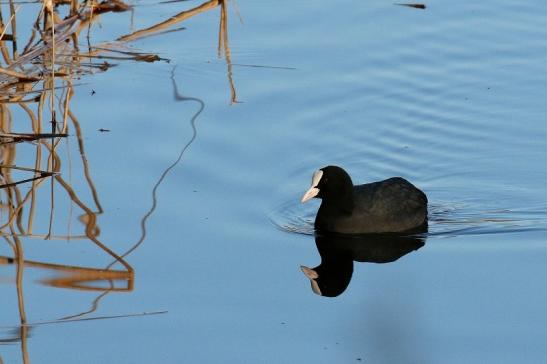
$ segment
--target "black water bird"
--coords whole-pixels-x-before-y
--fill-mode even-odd
[[[336,166],[327,166],[317,171],[313,174],[311,186],[301,199],[302,204],[314,197],[322,199],[321,205],[316,216],[314,227],[319,231],[346,234],[393,233],[410,232],[427,225],[427,198],[425,194],[405,179],[400,177],[394,177],[382,181],[353,186],[352,180],[345,170]]]

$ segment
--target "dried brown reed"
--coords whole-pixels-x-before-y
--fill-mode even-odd
[[[93,182],[84,147],[84,140],[77,116],[71,106],[78,78],[109,70],[117,62],[129,61],[142,62],[169,61],[154,54],[129,51],[123,46],[128,42],[185,28],[172,29],[175,25],[201,13],[220,7],[220,19],[218,53],[226,60],[228,81],[230,85],[232,103],[238,102],[234,85],[227,29],[227,0],[209,0],[191,9],[180,12],[159,23],[124,35],[110,42],[91,45],[90,38],[93,24],[104,14],[128,11],[132,7],[120,0],[86,0],[80,3],[75,0],[44,0],[41,9],[35,16],[32,29],[17,29],[18,16],[24,12],[33,11],[24,4],[9,0],[6,13],[5,4],[0,4],[0,235],[13,251],[13,257],[0,256],[0,265],[13,264],[16,268],[16,282],[20,321],[18,335],[24,364],[29,362],[26,339],[32,325],[27,322],[24,300],[23,277],[25,268],[30,267],[57,272],[60,276],[42,281],[50,286],[103,292],[91,304],[88,310],[59,319],[69,321],[82,320],[81,316],[94,312],[105,294],[116,291],[133,291],[134,271],[124,258],[141,244],[144,236],[134,246],[121,256],[100,240],[99,215],[103,212],[98,193]],[[23,238],[77,240],[84,239],[89,241],[115,260],[105,268],[98,268],[25,260]],[[70,224],[66,235],[55,233],[56,202],[63,198],[67,199],[78,211],[84,230],[82,234],[72,234]],[[81,167],[87,191],[77,191],[72,185],[71,158],[62,158],[61,150],[70,150],[66,147],[68,135],[76,136]],[[18,162],[18,148],[25,146],[27,156],[30,147],[34,162]],[[49,214],[47,231],[35,232],[35,219],[44,220],[44,210]],[[49,192],[49,206],[44,206],[43,194],[41,190]],[[113,264],[118,264],[122,269],[112,269]],[[87,202],[82,195],[92,196]],[[68,165],[68,178],[64,178],[66,170]]]

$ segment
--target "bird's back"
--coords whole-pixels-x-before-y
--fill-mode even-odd
[[[354,206],[351,213],[345,213],[331,208],[327,205],[322,204],[318,213],[315,225],[316,229],[349,234],[357,234],[391,232],[401,232],[414,229],[425,224],[427,219],[427,198],[425,194],[409,182],[401,177],[395,177],[382,181],[354,186]]]

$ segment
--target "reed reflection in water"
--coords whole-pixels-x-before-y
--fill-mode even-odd
[[[0,51],[4,61],[0,66],[0,214],[1,234],[13,254],[0,256],[0,265],[15,268],[19,325],[10,327],[0,338],[1,343],[20,343],[23,363],[30,363],[27,342],[33,327],[40,325],[87,320],[106,319],[164,313],[160,311],[140,313],[123,313],[119,315],[85,317],[98,309],[100,301],[111,292],[133,292],[135,275],[133,267],[124,259],[141,245],[146,237],[146,222],[157,207],[157,190],[167,175],[181,160],[185,152],[197,137],[196,120],[206,105],[201,99],[182,95],[178,89],[173,68],[171,76],[175,101],[192,101],[198,104],[198,109],[189,121],[193,135],[183,146],[175,161],[163,171],[152,190],[152,207],[141,219],[142,236],[125,253],[119,254],[100,239],[101,232],[99,218],[104,212],[91,173],[85,150],[83,133],[76,112],[70,105],[77,88],[76,79],[109,70],[115,62],[125,61],[147,62],[168,61],[153,54],[124,50],[124,43],[160,33],[167,28],[208,10],[220,7],[218,54],[225,57],[232,104],[238,101],[233,81],[230,51],[228,43],[226,1],[208,1],[199,6],[170,17],[168,21],[119,37],[116,41],[92,45],[89,39],[92,24],[98,21],[101,14],[126,11],[131,7],[120,1],[112,0],[88,7],[72,1],[68,9],[61,4],[54,8],[50,2],[38,15],[26,46],[20,53],[16,28],[17,10],[10,1],[10,20],[8,26],[4,26],[0,7]],[[44,277],[48,271],[48,277],[40,280],[45,286],[90,292],[99,292],[86,310],[47,321],[29,322],[25,303],[24,276],[27,269],[39,270]],[[72,261],[68,264],[48,261],[25,259],[24,239],[30,239],[88,241],[112,258],[112,262],[103,268]],[[69,139],[72,135],[76,137],[80,165],[76,166],[72,158]],[[69,205],[66,234],[57,233],[62,227],[61,213],[65,213],[59,206]],[[87,28],[86,43],[81,40]],[[62,12],[66,10],[66,17],[61,20]],[[74,170],[82,171],[82,175],[74,174]],[[29,154],[34,163],[29,165]],[[54,252],[53,256],[63,256]],[[7,34],[9,25],[11,34]]]

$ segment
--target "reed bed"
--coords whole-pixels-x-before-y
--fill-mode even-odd
[[[26,267],[55,271],[60,276],[41,282],[51,286],[101,292],[92,302],[89,310],[59,319],[73,321],[96,310],[99,302],[109,292],[120,291],[125,292],[132,291],[134,283],[134,270],[126,260],[128,253],[134,251],[145,237],[123,255],[119,255],[100,239],[99,217],[103,211],[86,156],[84,141],[76,110],[71,109],[71,102],[81,79],[108,70],[118,62],[149,62],[168,61],[155,54],[128,50],[126,43],[142,38],[178,30],[174,26],[196,15],[220,7],[219,56],[225,57],[232,104],[238,101],[233,81],[227,30],[227,3],[223,0],[211,0],[173,15],[164,21],[99,44],[91,44],[93,25],[104,15],[130,11],[133,6],[120,0],[105,0],[100,2],[93,0],[46,0],[40,3],[10,1],[0,4],[0,235],[13,251],[13,256],[0,256],[0,265],[14,265],[20,317],[18,339],[21,343],[24,363],[28,362],[26,341],[30,328],[25,310],[23,287],[23,274]],[[88,240],[111,258],[113,262],[102,268],[81,266],[77,263],[68,265],[49,262],[25,260],[24,238],[74,240]],[[82,227],[81,233],[73,233],[69,222],[68,234],[58,234],[55,223],[59,205],[62,200],[68,201]],[[74,164],[67,146],[70,136],[77,140],[81,176],[71,175]],[[31,29],[17,29],[21,19],[34,19]],[[85,189],[73,187],[74,178],[83,183]]]

